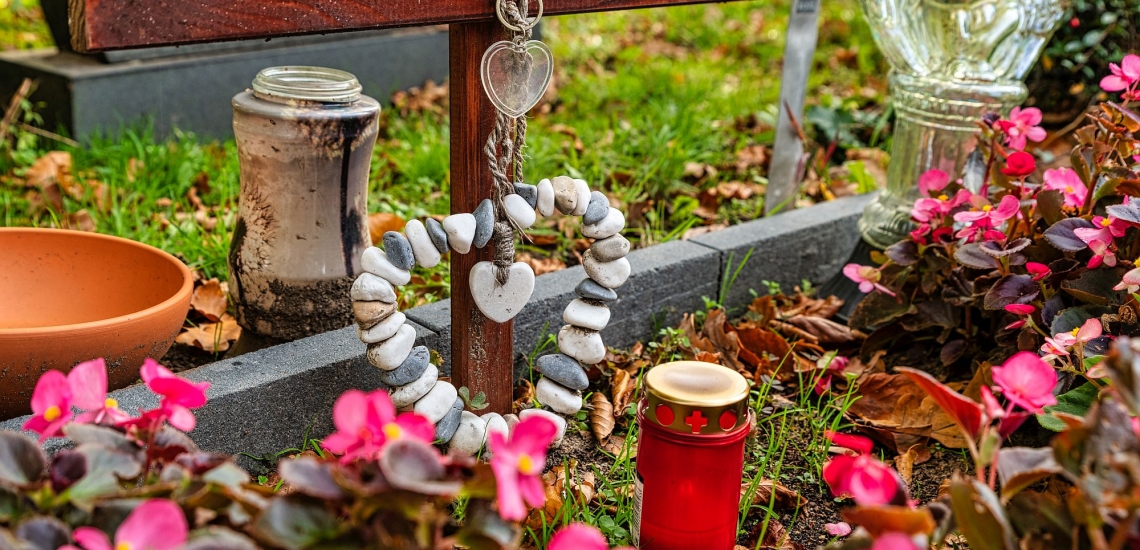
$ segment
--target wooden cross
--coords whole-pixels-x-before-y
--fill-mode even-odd
[[[494,124],[494,108],[484,94],[479,78],[480,61],[486,49],[506,35],[495,15],[495,0],[70,0],[70,24],[74,50],[85,52],[346,31],[450,24],[450,114],[451,212],[471,212],[491,189],[491,177],[482,148]],[[467,276],[474,263],[492,260],[491,246],[451,256],[452,310],[452,378],[455,386],[486,394],[491,412],[510,413],[513,396],[513,324],[498,324],[483,317],[472,300]],[[544,0],[544,15],[555,15],[714,2],[710,0]],[[537,13],[537,0],[531,0],[530,14]]]

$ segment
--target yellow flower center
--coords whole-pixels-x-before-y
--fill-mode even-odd
[[[1107,227],[1109,226],[1111,222],[1106,216],[1105,218],[1102,218],[1101,222],[1100,222],[1103,227]]]
[[[1133,265],[1137,267],[1140,267],[1140,258],[1139,258],[1133,262]]]
[[[1066,186],[1065,188],[1065,192],[1070,194],[1074,193],[1075,189],[1071,186]]]
[[[389,423],[383,426],[383,431],[387,439],[392,440],[398,439],[402,436],[403,432],[402,428],[398,425],[394,423]]]
[[[128,542],[124,541],[116,544],[115,550],[133,550],[133,545]]]
[[[1070,331],[1070,334],[1075,337],[1076,337],[1079,331],[1079,328],[1074,328],[1074,329]]]
[[[105,407],[108,408],[118,408],[118,403],[116,399],[108,397],[105,401]]]
[[[50,422],[54,421],[59,418],[62,414],[61,409],[57,406],[53,405],[48,408],[44,413],[44,418]]]
[[[943,194],[942,194],[938,196],[938,200],[943,201],[949,200],[947,199],[949,198],[947,195]]]
[[[982,211],[986,212],[990,212],[992,209],[992,205],[985,205],[982,207]]]
[[[536,465],[534,460],[528,455],[524,454],[519,456],[518,461],[518,469],[522,474],[531,475],[538,473],[534,471]]]

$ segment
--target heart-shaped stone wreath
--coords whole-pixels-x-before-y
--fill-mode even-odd
[[[466,410],[455,386],[439,379],[438,369],[430,363],[430,352],[425,346],[414,346],[415,331],[397,309],[395,288],[410,282],[410,270],[417,265],[428,268],[438,265],[443,254],[453,251],[462,254],[489,244],[494,222],[494,207],[488,198],[472,213],[452,214],[441,223],[433,219],[409,221],[403,233],[387,232],[383,237],[384,250],[372,246],[363,253],[361,265],[364,271],[355,281],[350,292],[360,339],[368,345],[367,360],[381,370],[381,381],[388,386],[395,407],[423,415],[436,426],[436,442],[458,453],[474,455],[482,449],[490,432],[498,431],[506,435],[519,418],[512,414],[487,413],[481,416]],[[542,415],[558,425],[557,445],[566,431],[566,420],[560,415],[574,415],[582,408],[582,392],[589,384],[583,367],[602,361],[606,350],[599,333],[610,320],[608,304],[617,299],[615,289],[623,285],[632,270],[626,257],[631,245],[620,233],[625,226],[625,214],[609,205],[606,195],[590,189],[586,181],[561,176],[535,184],[515,183],[513,193],[503,197],[504,213],[521,229],[532,227],[538,215],[549,217],[556,212],[582,217],[582,235],[595,240],[582,260],[587,276],[574,290],[578,296],[566,307],[557,340],[560,353],[541,356],[534,367],[542,376],[536,386],[536,399],[545,407],[522,410],[518,416]],[[477,306],[490,319],[501,323],[514,317],[528,301],[534,287],[534,273],[525,262],[511,265],[506,285],[497,285],[492,262],[480,262],[471,270],[470,287]]]

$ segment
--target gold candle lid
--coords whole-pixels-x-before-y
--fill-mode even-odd
[[[673,431],[689,434],[713,435],[727,433],[748,422],[747,408],[749,385],[746,379],[734,370],[716,364],[693,361],[682,361],[663,364],[650,369],[644,378],[646,394],[646,409],[644,415],[647,419]]]

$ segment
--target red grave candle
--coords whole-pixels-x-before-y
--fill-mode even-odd
[[[633,534],[640,550],[731,550],[735,545],[745,440],[750,428],[751,411],[747,407],[749,384],[738,372],[716,364],[686,361],[663,364],[651,369],[644,378],[644,397],[638,405],[638,421],[641,429],[637,457],[637,479]]]

